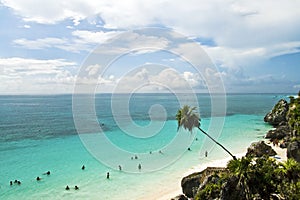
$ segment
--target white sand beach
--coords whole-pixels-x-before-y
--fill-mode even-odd
[[[212,162],[207,162],[204,164],[200,164],[192,167],[188,170],[181,174],[181,175],[175,178],[178,179],[162,191],[161,192],[159,191],[155,194],[148,198],[149,197],[144,198],[147,200],[154,200],[152,199],[161,200],[169,200],[181,194],[182,194],[181,183],[182,178],[189,175],[193,173],[202,171],[208,167],[226,167],[227,164],[230,159],[231,161],[231,157],[227,157],[227,158],[219,160],[211,161]],[[246,154],[246,152],[238,154],[237,153],[236,157],[239,158]],[[207,161],[209,160],[208,158]]]
[[[210,162],[205,164],[201,164],[196,166],[191,167],[190,169],[182,174],[182,176],[176,177],[179,179],[173,184],[169,185],[169,187],[165,190],[160,193],[160,191],[149,198],[144,198],[147,200],[151,200],[155,199],[160,200],[169,200],[183,193],[182,192],[181,185],[180,185],[182,178],[189,175],[193,173],[202,171],[208,167],[226,167],[227,164],[231,157],[227,157],[227,158]],[[283,149],[278,146],[273,146],[270,142],[266,140],[265,142],[274,149],[277,154],[275,157],[278,161],[283,162],[287,160],[287,156],[286,152],[287,152],[286,148],[284,149]],[[246,154],[246,152],[235,155],[238,158],[240,158]]]
[[[287,150],[285,147],[284,149],[279,147],[280,146],[274,146],[269,140],[265,140],[265,143],[273,148],[274,150],[277,154],[275,157],[278,161],[282,161],[283,162],[287,160]]]

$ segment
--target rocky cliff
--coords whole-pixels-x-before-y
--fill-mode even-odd
[[[289,104],[286,100],[281,99],[273,108],[264,118],[264,121],[274,126],[275,128],[274,130],[270,130],[266,135],[265,138],[270,139],[271,142],[276,145],[277,143],[283,148],[287,148],[287,157],[295,159],[298,162],[300,162],[300,138],[299,134],[300,130],[300,91],[297,98],[291,96]]]
[[[286,120],[286,116],[289,108],[287,100],[281,99],[268,114],[264,117],[264,121],[270,123],[272,125],[276,126],[280,124],[281,122],[285,122]]]
[[[264,121],[274,126],[275,129],[268,132],[265,136],[275,145],[279,145],[283,148],[287,148],[287,157],[292,158],[285,163],[279,164],[273,159],[269,159],[269,156],[276,155],[276,152],[262,141],[252,143],[247,152],[246,156],[236,160],[231,160],[228,164],[226,168],[213,168],[209,167],[201,172],[195,173],[183,178],[181,183],[183,194],[175,198],[183,200],[189,199],[220,199],[224,200],[235,199],[300,199],[300,184],[296,185],[292,183],[300,183],[300,102],[300,91],[297,98],[290,98],[290,103],[283,99],[278,102],[268,114],[264,117]],[[294,176],[289,175],[294,174]]]

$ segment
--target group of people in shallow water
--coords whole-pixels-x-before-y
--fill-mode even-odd
[[[79,188],[76,184],[74,187],[75,190],[79,190]],[[70,190],[70,187],[67,185],[65,188],[65,190]],[[85,165],[84,165],[80,168],[83,170],[85,170]]]
[[[48,172],[43,173],[43,175],[50,175],[50,171],[46,171]],[[36,176],[36,180],[39,181],[42,179],[38,176],[37,178]]]
[[[21,181],[17,180],[13,181],[15,182],[11,181],[10,182],[11,187],[14,184],[21,185]],[[42,174],[44,175],[50,175],[51,173],[52,172],[48,171],[44,173]],[[36,181],[40,181],[43,179],[39,176],[37,176],[36,179]],[[106,177],[108,179],[110,179],[110,174],[111,173],[107,172]],[[141,164],[138,164],[138,169],[141,170],[142,168]],[[75,190],[79,190],[79,188],[76,184],[74,187]],[[65,190],[70,190],[70,187],[67,185],[65,188]],[[120,172],[121,170],[122,172],[122,166],[120,165],[118,167]],[[80,168],[83,170],[85,170],[85,165],[84,165]],[[135,155],[135,159],[138,159],[137,155],[136,157]]]
[[[13,181],[15,182],[11,181],[10,182],[11,187],[13,184],[13,183],[19,185],[21,185],[21,181],[17,180]]]
[[[74,188],[75,190],[79,190],[79,188],[76,184]],[[67,185],[65,189],[66,190],[70,190],[69,186]]]
[[[10,182],[11,187],[14,184],[21,185],[21,181],[17,180],[13,181],[15,182],[11,181]],[[139,163],[138,166],[138,170],[141,171],[142,167],[141,163]],[[50,175],[51,173],[52,172],[48,171],[44,173],[42,174],[44,175]],[[110,179],[110,174],[111,173],[107,172],[106,177],[108,179]],[[131,157],[131,160],[136,159],[138,159],[138,156],[136,155],[133,157]],[[36,178],[37,181],[39,181],[43,178],[40,178],[38,175]],[[65,188],[65,190],[70,190],[70,187],[67,185]],[[121,170],[122,172],[122,166],[120,165],[118,167],[120,172]],[[78,190],[79,188],[76,184],[74,188],[76,190]],[[208,155],[208,153],[206,150],[205,152],[205,157],[209,156]],[[85,165],[84,165],[80,168],[83,170],[85,170]],[[161,154],[163,154],[161,150],[158,152]],[[191,151],[190,147],[189,149],[188,147],[188,151]],[[152,151],[150,151],[150,154],[152,154]]]
[[[21,185],[21,181],[17,180],[13,181],[15,182],[11,181],[10,182],[10,186],[12,186],[14,184]],[[44,173],[42,174],[44,175],[50,175],[51,173],[52,172],[48,171]],[[40,181],[42,178],[38,176],[36,177],[36,181]],[[76,184],[74,188],[76,190],[78,190],[79,188]],[[69,186],[67,185],[65,189],[66,190],[70,190]],[[84,170],[85,168],[84,164],[81,169]]]
[[[14,185],[13,184],[13,183],[16,184],[21,185],[21,181],[17,180],[13,181],[15,182],[11,181],[10,182],[10,186]],[[48,172],[43,173],[43,175],[50,175],[50,171],[46,171]],[[38,176],[37,178],[36,176],[36,180],[39,181],[42,179]]]

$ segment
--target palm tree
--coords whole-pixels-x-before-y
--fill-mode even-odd
[[[279,174],[282,174],[283,176],[288,178],[290,182],[297,182],[297,181],[300,177],[300,164],[296,161],[295,160],[290,158],[291,159],[288,159],[283,163],[278,164],[280,165],[279,171],[278,169]]]
[[[250,178],[248,173],[249,173],[251,166],[251,162],[252,158],[250,157],[242,157],[241,159],[231,160],[228,162],[227,167],[232,174],[238,178],[237,188],[241,190],[239,191],[243,191],[246,199],[250,199],[250,190],[248,182],[249,182],[249,178]]]
[[[213,138],[202,129],[200,127],[200,120],[201,120],[199,115],[196,111],[196,107],[191,107],[187,105],[185,105],[180,109],[179,109],[176,115],[176,118],[178,122],[177,132],[181,126],[182,127],[185,129],[188,129],[190,132],[194,129],[192,128],[197,128],[208,137],[212,140],[218,145],[222,148],[235,160],[236,160],[236,157],[232,154],[222,145]]]

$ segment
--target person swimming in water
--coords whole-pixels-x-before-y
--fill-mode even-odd
[[[79,188],[76,184],[74,188],[76,190],[78,190]]]
[[[109,179],[110,177],[110,175],[108,171],[107,174],[106,178]]]
[[[84,170],[85,168],[84,164],[81,169]]]
[[[48,172],[42,173],[45,175],[50,175],[50,171],[46,171]]]
[[[35,179],[38,181],[42,180],[41,179],[39,176]]]
[[[65,190],[69,190],[70,189],[68,185],[67,185],[65,189]]]
[[[141,164],[140,165],[139,163],[138,168],[140,171],[142,167],[141,168]]]
[[[120,172],[121,170],[122,172],[122,168],[121,165],[118,166]]]

